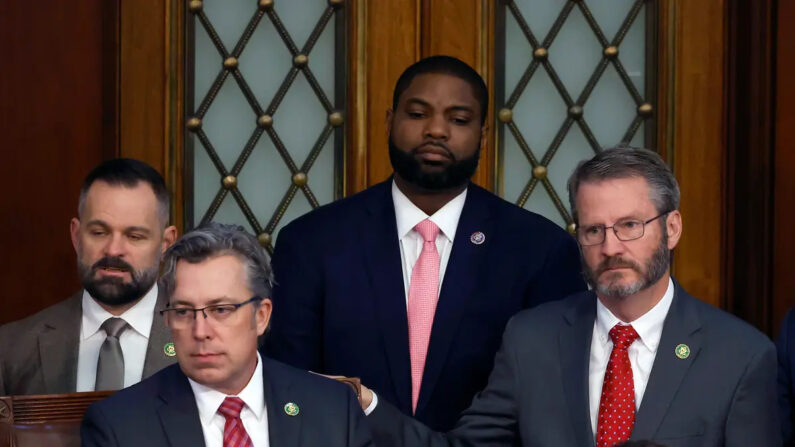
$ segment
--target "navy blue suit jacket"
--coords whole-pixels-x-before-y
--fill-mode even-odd
[[[793,416],[795,416],[795,316],[795,310],[790,309],[783,322],[782,327],[776,342],[778,358],[778,379],[779,411],[780,418],[782,425],[782,433],[786,446],[795,446],[795,439],[793,439]]]
[[[322,207],[290,223],[281,231],[272,261],[276,282],[273,294],[274,308],[270,333],[266,339],[267,355],[295,366],[324,373],[360,377],[364,383],[406,414],[411,414],[411,388],[406,299],[390,180],[353,196]],[[416,418],[436,430],[451,429],[461,411],[468,407],[474,395],[485,386],[507,320],[521,310],[586,289],[581,276],[578,248],[573,238],[549,220],[510,204],[476,185],[470,184],[445,274],[434,319]],[[481,231],[486,239],[480,246],[470,240],[473,233]]]
[[[181,446],[200,447],[205,445],[199,414],[194,395],[187,378],[178,365],[172,365],[136,385],[122,390],[103,401],[91,405],[87,411],[81,428],[82,446],[87,447],[152,447]],[[360,406],[349,386],[263,358],[264,391],[268,422],[269,442],[272,447],[360,447],[373,446]],[[283,407],[290,402],[297,404],[300,412],[294,416],[287,415]]]
[[[455,429],[445,434],[431,431],[381,401],[367,419],[377,446],[386,447],[593,447],[596,427],[591,426],[589,398],[589,365],[591,341],[596,313],[596,296],[590,291],[518,314],[509,322],[487,386],[463,414]],[[691,296],[675,282],[674,298],[665,320],[656,355],[631,436],[631,440],[652,440],[669,447],[777,447],[781,445],[775,402],[775,350],[773,344],[764,334],[737,318]],[[685,359],[675,355],[676,349],[682,343],[691,349]]]

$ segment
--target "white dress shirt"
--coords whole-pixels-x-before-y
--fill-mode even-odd
[[[241,392],[237,395],[245,404],[240,413],[240,418],[247,433],[254,447],[269,447],[269,429],[267,417],[267,409],[265,405],[262,365],[261,357],[257,353],[257,366],[250,380]],[[189,378],[189,382],[194,394],[197,405],[206,447],[222,447],[225,422],[226,418],[217,412],[223,402],[227,395],[204,385],[198,383]]]
[[[158,293],[156,283],[139,302],[119,316],[129,324],[128,328],[121,333],[119,340],[124,359],[124,387],[128,387],[141,381],[148,344]],[[84,290],[82,297],[82,318],[78,354],[76,392],[95,391],[96,372],[100,349],[106,337],[105,331],[100,328],[104,321],[114,316],[103,308]]]
[[[673,299],[674,289],[672,280],[669,278],[667,290],[660,301],[651,309],[639,318],[632,322],[623,322],[616,317],[597,298],[597,316],[594,326],[590,353],[589,376],[589,401],[592,429],[595,437],[597,432],[598,414],[604,376],[613,347],[613,343],[608,332],[617,324],[631,324],[640,337],[627,348],[633,376],[636,412],[640,407],[657,351],[663,329],[663,325]]]
[[[400,243],[400,251],[406,301],[408,306],[409,287],[413,268],[421,253],[424,243],[424,238],[413,228],[422,221],[428,219],[436,224],[441,230],[437,236],[436,241],[437,250],[440,256],[439,286],[438,290],[440,290],[450,255],[456,231],[466,198],[467,191],[466,189],[447,203],[430,217],[407,198],[393,181],[392,186],[392,195],[396,218],[398,236]]]

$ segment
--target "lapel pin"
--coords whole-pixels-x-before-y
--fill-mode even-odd
[[[175,347],[173,343],[174,342],[169,342],[164,345],[164,354],[169,357],[172,357],[176,355]]]
[[[473,233],[472,234],[470,238],[471,243],[475,244],[476,245],[480,245],[484,243],[485,241],[485,235],[483,232],[477,231]]]
[[[680,359],[685,359],[689,357],[691,351],[688,345],[684,344],[680,344],[676,346],[675,351],[676,356]]]
[[[300,410],[297,404],[296,404],[292,402],[287,402],[289,403],[285,404],[284,409],[285,413],[290,416],[296,416],[299,414]]]

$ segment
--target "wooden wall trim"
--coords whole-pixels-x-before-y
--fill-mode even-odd
[[[180,235],[184,230],[184,210],[183,177],[185,128],[184,124],[185,110],[185,8],[180,0],[168,0],[166,4],[165,17],[165,54],[166,76],[165,99],[164,146],[165,150],[164,171],[166,181],[172,194],[171,211],[172,224],[176,225]]]
[[[663,124],[671,127],[672,133],[663,137],[666,146],[673,149],[668,155],[682,190],[681,208],[684,224],[683,236],[674,254],[673,274],[689,292],[705,301],[717,306],[723,305],[725,284],[724,245],[724,137],[724,57],[726,45],[726,0],[706,0],[695,2],[687,0],[669,1],[669,9],[661,9],[661,18],[672,22],[660,24],[661,33],[673,32],[675,36],[663,35],[659,42],[673,42],[673,51],[661,51],[661,55],[671,59],[663,62],[660,67],[670,67],[670,63],[676,62],[671,78],[661,78],[660,99],[669,94],[673,102],[666,111],[673,122]]]
[[[348,103],[348,116],[346,128],[345,152],[346,156],[345,177],[345,196],[364,190],[367,186],[368,146],[368,124],[369,118],[367,104],[367,78],[368,57],[366,49],[367,34],[367,8],[368,2],[364,0],[354,0],[347,4],[346,24],[349,66],[347,71],[348,77],[347,99]]]

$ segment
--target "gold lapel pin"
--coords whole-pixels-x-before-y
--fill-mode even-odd
[[[172,357],[176,355],[175,347],[173,343],[174,342],[169,342],[164,345],[163,351],[164,349],[164,354],[169,357]]]
[[[685,359],[689,357],[691,351],[688,345],[684,344],[680,344],[676,346],[675,351],[676,356],[680,359]]]
[[[285,413],[290,416],[296,416],[299,414],[300,410],[297,404],[296,404],[292,402],[287,402],[289,403],[285,404],[284,409]]]

